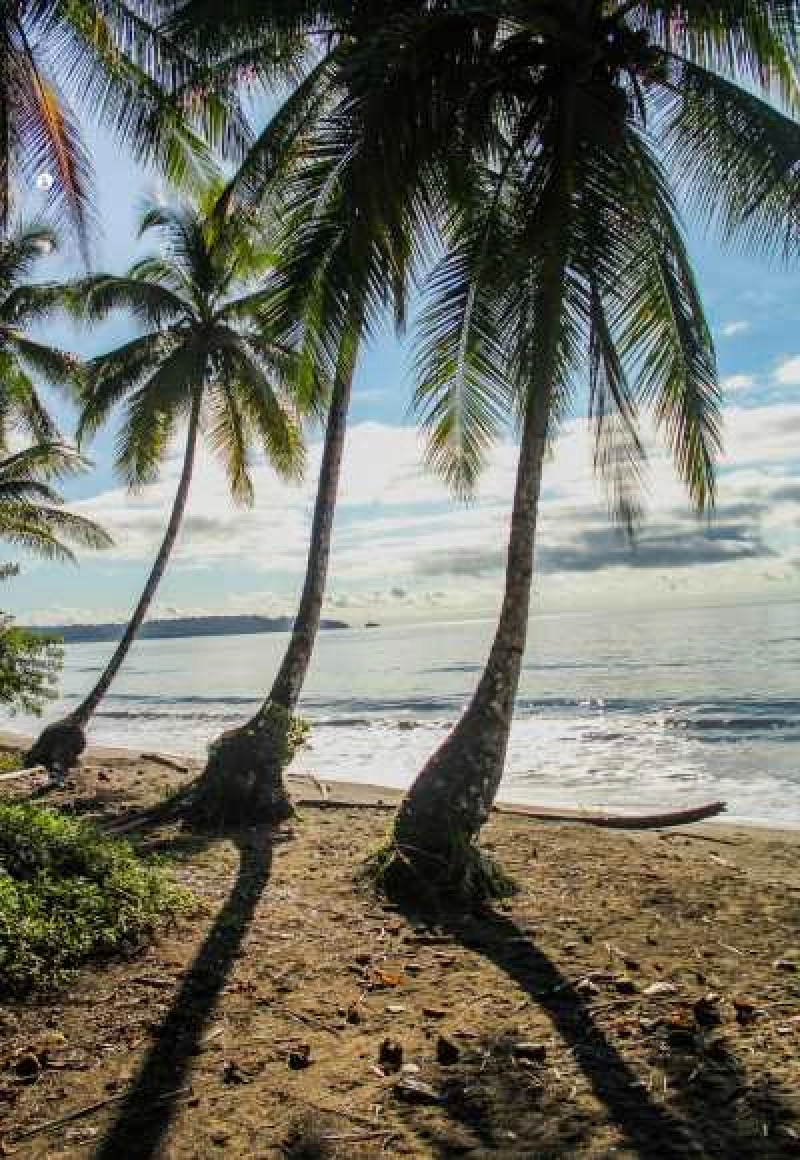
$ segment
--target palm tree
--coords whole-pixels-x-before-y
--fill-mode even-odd
[[[6,449],[12,434],[36,441],[54,441],[59,434],[38,393],[32,375],[54,385],[75,387],[80,377],[80,364],[72,355],[33,339],[28,332],[30,324],[41,320],[62,304],[63,288],[50,284],[33,283],[29,280],[42,257],[56,250],[59,243],[52,229],[40,224],[15,225],[0,245],[0,449]]]
[[[135,0],[7,0],[0,12],[0,32],[4,63],[0,75],[0,226],[4,230],[15,202],[22,202],[36,186],[46,195],[50,216],[66,216],[77,230],[84,252],[88,252],[91,221],[92,165],[82,137],[77,110],[111,129],[139,160],[162,168],[172,180],[182,182],[207,169],[207,150],[195,130],[200,128],[210,142],[238,152],[245,137],[234,109],[225,110],[209,91],[198,97],[203,74],[188,56],[159,33],[155,22],[158,6]]]
[[[55,441],[46,441],[13,453],[0,455],[0,540],[45,558],[75,562],[72,546],[96,549],[107,548],[113,543],[108,534],[93,521],[66,509],[63,498],[54,484],[85,470],[88,465],[86,460],[72,448]]]
[[[651,409],[698,510],[711,508],[719,440],[719,402],[714,352],[677,218],[678,202],[733,244],[787,258],[796,256],[800,223],[797,53],[800,6],[796,0],[485,0],[415,0],[394,7],[332,2],[236,6],[216,31],[262,47],[296,45],[307,72],[283,113],[287,136],[316,129],[318,152],[361,183],[360,209],[378,227],[411,213],[419,236],[441,227],[445,257],[433,279],[432,300],[422,324],[418,402],[431,436],[431,459],[458,487],[469,488],[509,411],[518,415],[521,433],[504,599],[493,645],[480,683],[459,722],[419,775],[397,815],[391,848],[381,866],[387,885],[425,882],[478,891],[486,885],[476,841],[501,779],[527,630],[538,504],[545,451],[580,382],[589,382],[590,410],[597,431],[597,466],[611,478],[614,509],[630,527],[639,514],[635,483],[645,461],[637,415]],[[205,0],[188,0],[176,22],[203,41]]]
[[[120,403],[125,406],[125,420],[118,441],[117,469],[131,488],[155,480],[179,425],[186,424],[182,470],[164,537],[123,637],[93,689],[67,718],[46,728],[29,753],[29,763],[68,769],[85,748],[85,728],[119,671],[153,600],[179,532],[190,489],[197,445],[202,431],[225,469],[234,500],[248,504],[254,500],[249,457],[255,444],[280,474],[293,478],[302,470],[304,442],[294,416],[293,392],[298,360],[282,334],[270,329],[264,314],[273,289],[261,285],[272,260],[257,222],[242,212],[226,215],[215,210],[219,190],[212,190],[203,201],[174,208],[152,205],[144,211],[141,232],[158,234],[163,256],[144,258],[125,275],[93,277],[75,289],[89,319],[102,319],[112,310],[129,309],[144,333],[88,363],[86,398],[79,429],[81,437],[94,432]]]
[[[381,200],[372,189],[372,159],[359,150],[349,155],[341,142],[332,150],[327,117],[334,115],[336,86],[332,78],[348,51],[341,47],[314,67],[310,80],[277,112],[254,142],[226,194],[230,205],[267,206],[286,223],[278,247],[281,255],[273,307],[286,326],[299,319],[307,378],[333,384],[324,406],[319,394],[308,399],[325,419],[325,433],[303,587],[288,646],[268,694],[252,720],[220,736],[210,746],[207,767],[192,792],[192,812],[205,823],[251,819],[278,823],[293,812],[282,776],[306,730],[295,714],[311,660],[323,607],[353,378],[360,350],[391,304],[399,328],[404,325],[407,288],[416,247],[425,248],[414,235],[413,208],[405,203],[403,191]],[[303,32],[274,33],[261,8],[228,16],[190,4],[175,19],[172,32],[207,66],[218,84],[244,70],[248,83],[272,83],[286,62],[295,76],[307,47]]]

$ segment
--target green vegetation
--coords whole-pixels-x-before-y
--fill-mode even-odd
[[[58,639],[31,632],[14,624],[11,618],[0,619],[0,703],[15,712],[39,714],[46,703],[57,696],[58,679],[63,663],[63,647]]]
[[[142,862],[127,844],[101,837],[89,823],[30,805],[2,803],[0,807],[0,993],[22,994],[34,987],[57,984],[68,970],[88,960],[133,952],[157,929],[158,925],[187,907],[189,898],[172,885],[160,868]]]

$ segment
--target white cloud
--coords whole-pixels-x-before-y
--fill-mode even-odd
[[[744,374],[736,374],[722,379],[720,386],[725,393],[744,391],[752,389],[755,385],[755,379],[751,376]]]
[[[778,366],[774,374],[774,380],[778,385],[785,386],[800,386],[800,354],[783,360]]]
[[[722,326],[721,333],[724,337],[729,338],[738,336],[748,332],[751,324],[746,320],[736,320],[729,322]]]
[[[787,560],[800,549],[800,492],[790,467],[800,447],[800,404],[727,408],[717,518],[708,537],[694,519],[666,455],[653,452],[647,482],[649,516],[636,559],[609,528],[604,490],[593,474],[587,424],[581,419],[566,424],[545,474],[539,533],[539,590],[550,607],[594,607],[640,600],[696,599],[771,590],[779,583],[800,589],[800,573]],[[354,425],[349,431],[336,524],[327,609],[356,619],[465,615],[491,611],[499,599],[517,451],[510,443],[496,447],[473,505],[454,503],[443,483],[422,468],[420,439],[415,429],[368,422]],[[308,478],[300,487],[283,484],[262,464],[254,469],[258,500],[253,510],[233,509],[220,468],[205,452],[200,455],[184,528],[157,615],[256,611],[274,614],[291,612],[304,568],[320,444],[310,448]],[[118,545],[101,559],[108,578],[103,604],[119,593],[121,616],[139,579],[156,550],[176,483],[180,457],[170,458],[163,480],[133,496],[116,487],[79,504],[81,510],[106,524]],[[228,591],[216,580],[222,567],[244,578]],[[64,603],[79,606],[86,600],[78,578],[74,592],[64,593]],[[124,585],[113,573],[127,563]],[[82,572],[99,565],[87,560]]]

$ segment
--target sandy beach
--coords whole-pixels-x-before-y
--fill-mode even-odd
[[[93,818],[106,830],[126,829],[139,849],[166,857],[176,878],[197,899],[197,909],[131,958],[82,969],[64,991],[4,1005],[0,1019],[0,1135],[7,1155],[44,1157],[368,1156],[779,1157],[800,1151],[800,877],[796,833],[714,824],[660,832],[617,832],[499,813],[486,829],[486,844],[515,877],[520,891],[494,912],[438,920],[383,905],[357,877],[364,854],[385,835],[393,794],[385,789],[293,779],[299,817],[276,835],[253,829],[217,838],[197,836],[174,824],[129,827],[139,814],[191,779],[197,764],[115,750],[93,750],[64,786],[41,799]],[[22,1081],[12,1065],[22,1050],[38,1052],[42,1069]],[[23,779],[3,782],[3,793],[26,798],[38,790]],[[327,1152],[290,1151],[316,1133]],[[332,805],[338,798],[375,807]]]

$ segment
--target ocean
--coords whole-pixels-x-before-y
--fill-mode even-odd
[[[550,806],[628,810],[684,806],[710,799],[725,799],[731,820],[800,826],[800,603],[701,609],[536,616],[532,621],[502,795],[506,800]],[[459,713],[478,678],[494,626],[484,621],[331,630],[320,635],[301,710],[313,725],[309,744],[296,758],[293,769],[325,777],[405,787]],[[283,634],[141,641],[90,727],[94,742],[201,756],[210,738],[246,719],[269,685],[287,640]],[[68,647],[61,702],[47,710],[48,721],[74,706],[95,679],[112,646],[80,643]],[[20,716],[5,721],[16,732],[36,731],[42,724]]]

